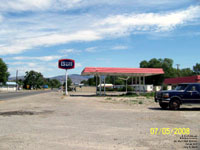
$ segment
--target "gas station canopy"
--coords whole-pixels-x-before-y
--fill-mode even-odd
[[[82,71],[81,75],[90,75],[99,76],[99,80],[100,86],[99,91],[100,89],[100,95],[102,95],[101,91],[102,85],[102,76],[104,76],[104,95],[106,95],[106,91],[105,86],[106,85],[105,80],[105,76],[125,76],[132,77],[132,85],[133,83],[133,77],[135,77],[135,85],[137,85],[141,86],[141,84],[145,85],[145,77],[147,76],[151,76],[155,75],[164,74],[164,72],[162,68],[121,68],[103,67],[87,67]],[[98,88],[97,81],[97,77],[96,80],[96,94],[98,94],[97,92]],[[127,91],[127,83],[128,77],[126,80],[126,93]],[[142,78],[143,80],[140,79]],[[139,85],[138,83],[139,80]],[[141,90],[140,91],[141,93]]]
[[[164,72],[162,68],[120,68],[104,67],[86,67],[82,72],[81,74],[84,75],[100,75],[107,76],[105,75],[112,76],[144,76],[142,77],[149,76],[163,74],[164,74]]]

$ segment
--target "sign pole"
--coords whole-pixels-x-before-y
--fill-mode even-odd
[[[68,95],[67,84],[67,68],[66,70],[66,80],[65,84],[66,82],[65,87],[66,85],[65,90],[65,95],[67,96]]]

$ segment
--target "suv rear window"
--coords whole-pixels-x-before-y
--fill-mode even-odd
[[[176,90],[185,90],[188,85],[189,84],[182,84],[178,85],[175,89]]]

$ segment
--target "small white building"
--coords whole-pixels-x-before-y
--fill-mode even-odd
[[[153,85],[142,85],[137,84],[133,85],[128,85],[132,87],[133,87],[135,91],[139,91],[148,92],[153,92],[153,87],[154,89]]]
[[[17,87],[17,83],[15,82],[6,82],[6,85],[0,85],[0,91],[16,91]]]
[[[106,89],[107,88],[113,88],[113,84],[105,84]],[[101,85],[99,83],[98,88],[100,88],[100,86],[103,88],[104,86],[104,84],[101,84]]]
[[[155,90],[157,92],[162,90],[162,86],[155,86],[154,88],[154,92]]]

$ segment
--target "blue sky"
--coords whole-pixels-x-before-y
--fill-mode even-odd
[[[8,65],[11,76],[15,76],[16,69],[19,70],[19,75],[24,75],[26,71],[33,70],[41,72],[46,77],[50,77],[64,74],[65,71],[57,68],[58,59],[65,58],[75,59],[76,63],[76,68],[69,71],[70,74],[75,73],[80,74],[84,67],[130,67],[134,68],[139,67],[139,63],[143,60],[149,60],[153,58],[170,58],[174,60],[174,66],[179,63],[181,68],[191,67],[197,63],[200,63],[200,5],[200,1],[196,0],[181,0],[177,1],[171,0],[153,0],[149,1],[143,0],[115,0],[111,1],[105,0],[28,0],[1,0],[0,9],[0,56]]]

